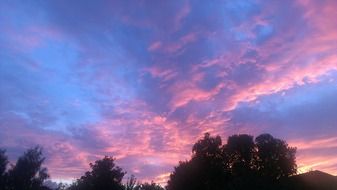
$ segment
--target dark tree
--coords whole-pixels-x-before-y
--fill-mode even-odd
[[[225,181],[229,178],[229,173],[228,162],[227,157],[224,156],[223,151],[222,141],[220,136],[211,137],[209,133],[204,134],[204,138],[196,142],[192,149],[192,158],[191,162],[195,162],[193,164],[195,168],[198,168],[198,173],[200,174],[199,178],[202,182],[201,187],[206,190],[207,189],[213,190],[218,189],[223,189],[225,185]]]
[[[8,159],[5,153],[6,151],[2,149],[0,149],[0,190],[6,189],[5,188],[7,179],[7,175],[6,171],[8,162]]]
[[[74,183],[69,189],[72,190],[123,190],[122,180],[125,174],[120,167],[116,166],[114,162],[114,158],[106,156],[101,160],[97,160],[94,164],[90,163],[91,171],[86,172],[84,176],[83,176]]]
[[[43,185],[44,181],[49,178],[46,168],[42,167],[42,165],[45,159],[43,156],[41,147],[37,146],[37,147],[27,150],[17,161],[15,165],[8,172],[8,189],[13,190],[23,190],[21,189],[30,190],[43,190],[48,188]]]
[[[179,162],[179,165],[175,167],[173,173],[172,172],[168,181],[166,189],[169,190],[179,190],[192,189],[197,190],[202,189],[203,182],[199,180],[201,173],[198,164],[192,161],[187,161],[183,162]]]
[[[230,136],[227,141],[227,145],[222,145],[220,136],[212,137],[208,133],[200,140],[193,146],[192,153],[192,157],[189,161],[181,162],[178,165],[170,176],[167,187],[168,190],[187,190],[185,189],[201,190],[236,189],[234,190],[253,189],[282,189],[280,183],[281,179],[286,178],[296,173],[296,168],[295,157],[296,149],[288,146],[284,141],[274,138],[270,135],[265,134],[257,137],[255,142],[252,136],[243,134]]]
[[[194,145],[192,149],[193,157],[203,158],[204,159],[211,158],[216,158],[221,157],[221,151],[222,141],[220,136],[212,137],[211,137],[209,133],[204,134],[204,138],[197,141]]]
[[[243,134],[241,135],[234,135],[229,137],[227,143],[228,144],[224,146],[224,153],[225,155],[228,159],[230,168],[233,175],[241,175],[246,173],[254,169],[254,164],[256,152],[255,149],[255,145],[253,139],[253,137],[248,135]]]
[[[258,150],[257,154],[258,158],[257,163],[259,174],[265,177],[277,180],[281,178],[288,177],[296,173],[297,169],[295,157],[296,152],[296,148],[290,147],[288,145],[285,141],[275,138],[269,134],[262,134],[255,139],[256,145]]]
[[[168,190],[184,190],[188,189],[201,190],[209,190],[224,189],[224,182],[228,176],[228,171],[225,167],[222,151],[222,142],[219,136],[215,137],[211,137],[207,132],[203,139],[199,140],[193,147],[192,152],[193,153],[191,161],[182,162],[176,167],[174,171],[170,176],[167,187]]]
[[[255,165],[256,155],[256,151],[254,141],[252,136],[244,134],[236,135],[228,137],[227,144],[223,146],[224,152],[223,157],[227,159],[227,164],[230,168],[231,178],[227,185],[234,189],[247,189],[255,186],[256,182]]]
[[[0,149],[0,177],[5,175],[6,170],[8,162],[8,158],[5,153],[7,152],[3,149]]]

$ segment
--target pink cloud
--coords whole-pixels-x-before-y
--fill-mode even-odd
[[[298,148],[297,158],[298,168],[298,172],[301,173],[307,172],[311,170],[321,170],[328,173],[335,175],[337,174],[337,170],[336,168],[337,162],[336,158],[337,154],[331,151],[329,149],[333,148],[337,148],[337,137],[323,137],[319,139],[305,140],[298,139],[290,140],[289,144]],[[319,152],[323,150],[328,150],[324,152]]]
[[[163,81],[167,81],[173,79],[177,74],[177,72],[172,69],[165,69],[158,67],[152,67],[144,69],[144,72],[146,72],[150,74],[151,74],[151,76],[155,78],[159,78]]]
[[[248,61],[252,62],[258,67],[263,69],[266,73],[260,73],[263,77],[263,79],[248,86],[235,85],[235,80],[229,85],[235,91],[228,99],[224,105],[224,111],[230,111],[235,109],[240,102],[253,102],[259,97],[276,93],[288,90],[296,86],[319,82],[321,77],[327,75],[332,71],[337,71],[336,43],[337,41],[337,33],[336,35],[337,24],[332,22],[333,19],[325,19],[326,18],[334,18],[336,12],[331,9],[332,5],[326,4],[322,7],[315,7],[316,4],[305,1],[304,7],[307,11],[304,17],[309,21],[309,26],[314,28],[312,32],[308,33],[305,39],[299,39],[292,42],[285,43],[285,40],[296,33],[291,28],[278,36],[275,36],[266,43],[260,46],[255,47],[248,46],[244,43],[239,51],[225,54],[213,59],[207,60],[203,63],[196,66],[197,71],[204,68],[216,66],[222,69],[218,71],[217,76],[224,77],[225,81],[229,72],[238,65]],[[250,49],[256,50],[259,56],[257,62],[256,58],[243,58],[245,52]],[[247,22],[248,26],[244,24],[240,25],[241,30],[249,32],[256,26],[256,22]],[[264,20],[260,20],[262,16],[256,16],[258,23],[267,24]],[[257,38],[252,33],[250,38]],[[322,18],[327,21],[321,22]],[[226,83],[230,84],[228,81]]]
[[[9,151],[18,147],[22,148],[23,150],[34,146],[39,145],[43,146],[45,154],[47,158],[45,163],[49,170],[49,172],[53,178],[62,179],[72,179],[76,177],[79,177],[82,172],[88,168],[88,161],[89,153],[84,150],[78,146],[78,142],[68,136],[56,131],[49,131],[44,129],[34,128],[30,127],[26,119],[18,115],[12,114],[5,119],[1,119],[1,123],[0,127],[3,132],[1,137],[5,143],[3,144]],[[13,160],[10,161],[14,162]]]
[[[155,51],[161,48],[162,44],[160,41],[157,41],[153,43],[149,46],[148,50],[151,51]]]
[[[148,110],[147,105],[142,102],[137,101],[126,104],[119,107],[115,110],[116,117],[108,117],[93,125],[88,126],[89,130],[90,138],[99,140],[96,144],[102,144],[102,148],[96,147],[92,151],[89,146],[85,148],[79,143],[80,148],[85,152],[81,154],[81,159],[88,163],[105,155],[112,155],[117,159],[117,163],[130,174],[136,174],[140,180],[150,181],[158,179],[158,183],[166,180],[167,175],[178,161],[187,159],[190,155],[190,145],[196,140],[198,136],[185,132],[181,131],[178,123],[173,121],[169,121],[165,116],[159,115]],[[165,166],[165,168],[157,170],[155,175],[148,173],[145,178],[142,174],[146,173],[142,167],[162,167]],[[63,173],[63,178],[70,177],[65,167]],[[159,141],[155,141],[158,136]],[[54,163],[58,165],[63,163]]]
[[[202,101],[211,100],[214,96],[218,94],[223,87],[224,89],[224,84],[221,83],[217,85],[217,86],[210,90],[205,90],[201,89],[198,85],[199,82],[203,80],[204,77],[202,73],[197,73],[195,72],[191,74],[192,79],[184,81],[180,81],[174,85],[170,87],[170,91],[173,96],[170,103],[172,111],[187,104],[192,101]]]
[[[19,30],[14,27],[15,26],[7,25],[7,26],[3,31],[8,38],[7,40],[9,40],[11,44],[15,44],[15,46],[11,48],[21,51],[28,51],[38,47],[42,45],[46,40],[50,39],[57,40],[61,40],[63,37],[61,33],[56,29],[52,27],[39,25],[34,25],[28,26]]]
[[[182,50],[185,46],[197,40],[197,38],[198,34],[193,32],[191,33],[189,33],[179,38],[179,40],[177,41],[164,42],[158,41],[153,42],[148,48],[148,49],[150,52],[154,52],[158,51],[159,52],[163,52],[168,54],[177,53]]]

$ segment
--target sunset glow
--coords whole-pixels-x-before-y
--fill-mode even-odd
[[[0,148],[6,148],[10,160],[14,161],[24,150],[38,144],[43,146],[47,166],[53,180],[70,181],[82,175],[89,167],[89,163],[108,155],[117,158],[116,163],[127,171],[127,176],[134,174],[139,180],[165,183],[174,166],[190,157],[192,145],[206,132],[226,138],[230,135],[241,133],[256,135],[266,132],[285,140],[292,146],[297,147],[297,163],[300,173],[315,169],[337,175],[337,0],[291,0],[273,1],[269,0],[163,1],[130,1],[126,0],[100,1],[64,1],[30,1],[0,0]]]

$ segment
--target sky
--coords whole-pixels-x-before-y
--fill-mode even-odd
[[[62,0],[52,1],[34,0],[0,0],[0,147],[7,149],[7,154],[13,163],[25,150],[38,144],[44,147],[45,163],[53,180],[70,181],[80,176],[89,169],[89,163],[108,155],[116,157],[116,163],[128,172],[127,176],[133,174],[140,180],[164,183],[179,161],[189,159],[191,155],[191,146],[207,132],[222,136],[224,143],[229,135],[245,133],[256,136],[262,133],[269,133],[288,142],[290,146],[297,146],[297,163],[300,172],[317,169],[337,176],[337,0],[216,0],[212,1],[194,0],[167,1],[161,0],[76,0],[72,1]]]

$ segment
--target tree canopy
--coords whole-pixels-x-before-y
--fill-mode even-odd
[[[277,186],[281,178],[288,177],[296,173],[296,166],[295,157],[296,149],[288,146],[283,140],[277,139],[268,134],[263,134],[259,136],[254,140],[253,136],[244,134],[229,136],[227,143],[222,145],[222,141],[219,136],[213,137],[206,133],[203,139],[196,142],[192,149],[192,156],[190,160],[179,163],[170,176],[167,187],[168,190],[178,190],[193,189],[197,190],[244,189],[252,189],[256,188],[263,189]],[[263,181],[267,178],[270,181]]]
[[[95,190],[99,189],[104,190],[123,190],[122,180],[126,172],[125,172],[119,167],[115,165],[114,160],[116,160],[112,157],[105,156],[102,160],[98,160],[94,163],[90,163],[90,165],[91,171],[86,172],[84,176],[83,176],[74,183],[69,189],[72,190]]]
[[[255,139],[256,145],[257,150],[258,148],[257,157],[257,165],[259,173],[263,176],[274,179],[278,179],[286,177],[295,174],[297,169],[295,160],[296,148],[290,147],[288,145],[285,141],[275,138],[269,134],[262,134]]]

